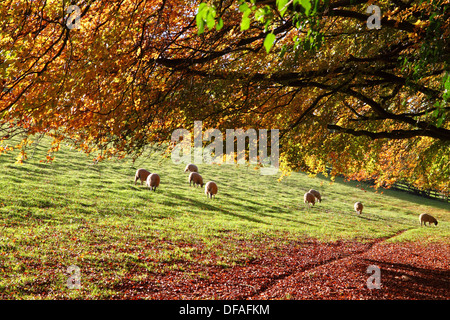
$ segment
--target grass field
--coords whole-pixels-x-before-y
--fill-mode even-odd
[[[262,243],[265,248],[300,240],[314,239],[322,241],[349,240],[368,241],[377,238],[388,238],[390,242],[421,241],[450,243],[450,204],[391,190],[375,190],[362,183],[344,181],[338,178],[333,184],[327,177],[310,177],[302,173],[294,173],[278,183],[278,176],[262,176],[251,166],[217,165],[199,165],[204,181],[215,180],[220,188],[216,199],[208,199],[201,188],[190,187],[183,165],[176,165],[156,154],[138,159],[134,165],[128,159],[102,162],[96,165],[83,154],[63,146],[53,163],[42,163],[49,145],[42,141],[33,153],[33,146],[29,151],[30,158],[22,165],[15,164],[14,155],[0,155],[0,299],[60,299],[65,298],[106,299],[118,296],[118,285],[126,279],[132,283],[149,276],[174,270],[186,271],[186,277],[207,277],[185,267],[188,262],[228,268],[250,261],[265,253],[254,246],[248,250],[241,250],[245,242]],[[140,166],[161,175],[161,185],[154,193],[139,184],[134,185],[134,173]],[[74,290],[67,287],[67,268],[71,265],[79,266],[81,274],[82,289]],[[308,211],[303,202],[303,194],[312,187],[322,192],[323,201]],[[430,213],[440,221],[437,227],[420,227],[417,216],[424,212]],[[363,214],[358,216],[353,210],[353,203],[360,200],[365,206]]]

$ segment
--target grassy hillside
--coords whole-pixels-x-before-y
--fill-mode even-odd
[[[390,236],[389,241],[444,241],[448,243],[450,239],[450,204],[389,190],[376,191],[363,184],[338,179],[332,184],[328,178],[320,177],[312,178],[298,172],[277,183],[278,176],[262,176],[253,167],[224,165],[199,165],[204,181],[215,180],[220,188],[216,199],[208,199],[201,188],[189,187],[183,165],[176,165],[156,154],[139,159],[134,166],[129,160],[109,161],[95,165],[83,154],[64,146],[53,163],[42,163],[48,146],[43,143],[36,147],[36,152],[22,165],[15,165],[13,155],[0,155],[0,298],[109,298],[114,296],[114,286],[128,276],[135,280],[153,273],[181,270],[190,262],[229,267],[252,259],[262,253],[254,250],[243,250],[247,241],[260,242],[270,246],[291,241],[313,238],[325,241],[348,239],[364,240]],[[161,184],[157,191],[153,192],[138,184],[134,185],[134,173],[139,166],[161,175]],[[78,265],[82,271],[83,290],[71,290],[66,287],[67,275],[66,270],[69,265]],[[312,187],[322,192],[323,201],[308,210],[303,202],[303,194]],[[439,220],[439,227],[421,228],[418,219],[419,213],[429,212]],[[363,214],[358,216],[353,210],[353,203],[360,200],[365,206]]]

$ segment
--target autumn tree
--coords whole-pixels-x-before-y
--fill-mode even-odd
[[[449,1],[380,1],[342,0],[335,1],[303,0],[267,0],[179,1],[175,0],[107,1],[42,1],[4,1],[0,9],[0,54],[2,91],[0,95],[0,134],[5,140],[17,134],[26,135],[18,149],[23,150],[29,136],[43,133],[52,136],[55,142],[52,153],[64,139],[87,152],[98,152],[99,158],[111,156],[138,155],[147,144],[169,142],[172,131],[178,128],[192,129],[194,120],[202,120],[205,128],[277,128],[281,132],[280,148],[282,165],[286,171],[299,169],[315,173],[324,171],[329,164],[333,169],[332,174],[343,174],[350,178],[373,179],[380,185],[388,185],[402,179],[422,188],[435,188],[449,193],[450,162],[449,51]],[[67,9],[71,3],[79,6],[79,29],[72,27]],[[381,10],[379,28],[370,29],[374,12],[365,11],[371,3]]]

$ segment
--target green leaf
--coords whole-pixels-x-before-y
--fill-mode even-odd
[[[444,120],[444,115],[442,115],[437,121],[436,125],[439,129],[441,127]]]
[[[255,20],[261,23],[263,23],[265,19],[265,12],[263,8],[260,8],[256,10],[255,13],[254,18],[255,16]]]
[[[314,6],[312,14],[314,14],[318,12],[319,0],[314,0]]]
[[[246,3],[244,3],[239,6],[239,11],[241,12],[245,12],[250,9]]]
[[[445,102],[450,99],[450,74],[448,73],[446,73],[443,78],[444,86],[443,99]]]
[[[435,109],[432,114],[433,117],[436,118],[438,117],[440,111],[439,108],[439,104],[437,105],[438,109]]]
[[[198,12],[197,14],[203,11],[205,8],[205,7],[209,6],[205,3],[200,3],[199,7],[198,8]]]
[[[287,47],[285,43],[282,47],[280,54],[280,59],[281,57],[282,59],[287,51]]]
[[[224,24],[222,18],[219,18],[218,22],[216,26],[216,30],[218,30],[218,31],[222,29]]]
[[[251,9],[248,9],[248,10],[244,12],[242,18],[240,27],[242,32],[243,31],[249,29],[251,21],[249,17],[249,16],[251,13],[252,12]]]
[[[248,17],[244,18],[243,16],[240,27],[241,31],[243,31],[249,29],[250,25],[250,19]]]
[[[198,33],[199,35],[203,33],[204,31],[204,19],[206,14],[209,9],[209,6],[205,3],[200,3],[196,16],[196,22],[198,30]]]
[[[300,4],[305,10],[306,17],[307,16],[309,16],[311,8],[311,4],[310,0],[300,0]]]
[[[283,17],[287,9],[287,6],[286,6],[289,1],[290,0],[276,0],[276,2],[278,10],[279,11],[281,16]]]
[[[198,31],[198,35],[202,34],[204,31],[204,21],[202,17],[200,17],[197,13],[196,20]]]
[[[214,15],[210,14],[208,14],[207,19],[207,25],[209,29],[215,28],[214,27],[216,22],[215,21]]]
[[[267,20],[264,26],[264,32],[267,33],[270,28],[271,24],[271,20]]]
[[[445,89],[450,90],[450,78],[449,74],[446,74],[445,84],[444,85]]]
[[[264,46],[266,50],[267,53],[269,53],[276,39],[276,36],[272,33],[270,33],[266,35],[264,42]]]

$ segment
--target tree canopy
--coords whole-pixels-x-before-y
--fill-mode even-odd
[[[139,154],[147,144],[170,142],[171,134],[177,128],[192,129],[195,120],[203,121],[203,127],[222,130],[235,128],[280,129],[280,161],[284,170],[302,170],[313,173],[323,172],[326,166],[332,166],[332,174],[343,174],[352,179],[374,179],[378,185],[389,185],[400,179],[421,188],[434,188],[444,192],[450,192],[450,108],[448,103],[450,86],[449,65],[450,13],[448,0],[416,1],[412,0],[378,1],[346,0],[227,0],[205,1],[153,0],[86,0],[74,1],[46,0],[6,1],[0,7],[0,136],[3,141],[17,135],[23,136],[18,160],[25,159],[25,149],[31,135],[46,134],[54,138],[54,145],[49,152],[49,161],[61,141],[68,141],[85,152],[97,152],[99,158]],[[79,6],[79,28],[73,28],[67,10],[70,4]],[[380,8],[379,28],[369,28],[374,12],[366,12],[370,4]],[[6,144],[1,144],[0,151],[8,151]]]

